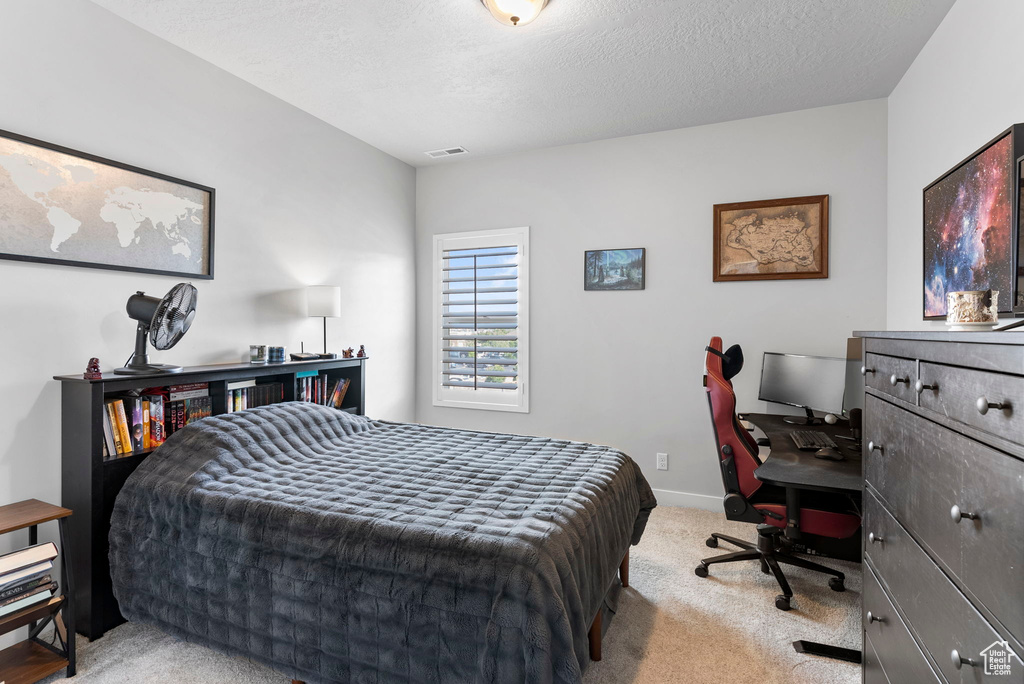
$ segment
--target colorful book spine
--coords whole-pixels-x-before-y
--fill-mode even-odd
[[[133,450],[131,434],[123,400],[116,400],[114,404],[116,412],[117,422],[121,438],[123,453],[130,454]]]
[[[123,400],[126,402],[126,409],[130,410],[131,418],[130,427],[133,453],[144,449],[144,439],[143,414],[142,401],[136,397]]]
[[[121,434],[118,421],[118,417],[115,402],[112,401],[105,404],[107,418],[111,425],[112,436],[115,446],[114,455],[120,455],[124,453],[124,448],[121,439]]]
[[[142,425],[143,431],[142,440],[144,449],[151,449],[153,446],[151,436],[151,409],[149,400],[144,399],[141,400],[142,410]]]
[[[346,394],[349,388],[351,382],[351,378],[345,378],[338,393],[337,397],[334,404],[335,408],[341,408]]]
[[[164,398],[158,395],[150,396],[151,440],[154,446],[159,446],[165,441],[166,435],[164,420]]]

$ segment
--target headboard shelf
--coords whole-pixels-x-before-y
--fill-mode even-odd
[[[136,390],[207,382],[212,416],[228,412],[229,382],[254,379],[257,384],[282,382],[282,401],[297,400],[296,378],[311,371],[327,383],[343,378],[350,380],[341,410],[360,415],[365,414],[365,365],[368,357],[267,364],[232,363],[186,367],[181,373],[126,376],[106,373],[99,379],[85,379],[81,374],[54,376],[61,384],[62,505],[76,512],[69,520],[71,537],[76,541],[71,547],[76,599],[76,626],[79,633],[93,640],[124,621],[112,592],[107,558],[109,522],[116,496],[130,474],[158,447],[104,459],[104,434],[103,417],[107,402]]]

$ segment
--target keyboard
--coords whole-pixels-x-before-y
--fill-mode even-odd
[[[825,448],[830,448],[837,449],[838,447],[834,441],[826,434],[822,432],[813,430],[797,430],[790,433],[791,436],[797,448],[801,450],[817,450]]]

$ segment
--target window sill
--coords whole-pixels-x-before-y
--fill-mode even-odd
[[[439,407],[452,408],[484,410],[523,413],[529,413],[529,408],[527,404],[522,405],[512,404],[500,404],[496,403],[467,401],[434,399],[433,406]]]

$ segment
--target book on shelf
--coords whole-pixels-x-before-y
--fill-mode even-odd
[[[132,451],[136,452],[144,450],[144,432],[143,419],[144,421],[142,402],[138,397],[128,397],[123,400],[126,404],[126,409],[130,408],[131,421],[130,427]]]
[[[104,435],[107,440],[108,450],[111,456],[115,457],[124,453],[122,449],[120,431],[118,426],[116,409],[112,400],[104,403],[103,417],[104,427]]]
[[[188,424],[212,415],[212,397],[208,395],[170,401],[166,404],[165,413],[165,429],[168,437]]]
[[[123,400],[119,399],[113,402],[115,408],[118,427],[120,434],[122,446],[122,454],[129,454],[133,452],[132,439],[126,411]]]
[[[159,446],[163,443],[165,438],[164,419],[164,414],[165,396],[158,394],[143,394],[144,398],[148,401],[149,407],[149,428],[150,448],[154,448]]]
[[[37,585],[27,590],[21,594],[10,597],[6,599],[0,599],[0,608],[9,605],[37,595],[41,593],[47,593],[46,599],[58,589],[58,582],[51,581]]]
[[[180,385],[172,385],[167,388],[169,395],[169,400],[173,401],[197,398],[209,396],[209,383],[189,383]]]
[[[56,593],[58,586],[56,582],[51,582],[50,584],[39,587],[27,594],[12,599],[8,602],[0,604],[0,617],[8,615],[30,607],[50,599]]]
[[[340,409],[351,382],[351,378],[340,378],[336,384],[334,392],[328,405]]]
[[[229,413],[267,405],[283,401],[284,383],[273,383],[257,384],[253,381],[241,381],[244,385],[235,387],[235,383],[228,383],[227,407]]]
[[[0,602],[5,602],[28,592],[40,586],[50,584],[51,580],[51,575],[48,569],[42,576],[31,576],[27,579],[10,587],[0,592]]]
[[[151,427],[150,402],[147,398],[143,397],[141,398],[142,410],[143,447],[143,448],[148,450],[153,447],[151,435]]]
[[[53,542],[47,542],[25,548],[0,556],[0,586],[6,584],[5,575],[47,561],[51,561],[58,556],[57,548]]]
[[[0,576],[0,592],[7,591],[23,583],[32,581],[50,573],[53,567],[53,560],[47,560]]]

